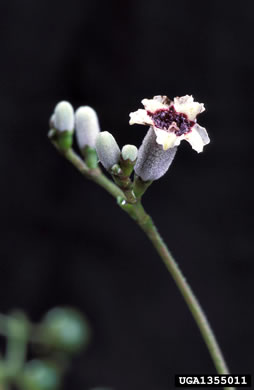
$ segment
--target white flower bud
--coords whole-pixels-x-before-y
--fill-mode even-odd
[[[61,131],[59,132],[67,131],[72,132],[74,129],[74,111],[72,106],[69,102],[65,101],[62,101],[56,105],[54,113],[54,122],[56,130]]]
[[[94,109],[88,106],[83,106],[78,108],[75,114],[75,120],[76,136],[78,145],[81,151],[85,146],[89,146],[95,149],[96,139],[100,131],[99,121],[96,113]]]
[[[102,132],[100,132],[96,140],[96,150],[99,160],[101,163],[105,168],[105,169],[109,170],[111,169],[113,165],[118,164],[120,157],[120,150],[118,145],[115,139],[112,135],[112,134],[106,131]]]
[[[138,151],[137,147],[133,145],[125,145],[122,149],[121,153],[123,160],[129,160],[133,162],[137,159]]]
[[[156,135],[152,127],[150,127],[139,149],[138,158],[136,163],[134,169],[137,175],[144,181],[151,181],[156,180],[163,176],[167,171],[173,160],[177,149],[177,147],[173,147],[163,151],[163,147],[156,142]]]

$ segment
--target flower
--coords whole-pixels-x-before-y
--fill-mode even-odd
[[[156,140],[157,144],[162,145],[164,150],[178,146],[182,140],[186,140],[191,144],[192,148],[198,152],[202,152],[204,145],[208,144],[210,140],[205,128],[201,127],[196,121],[196,116],[205,110],[204,105],[201,103],[195,102],[192,96],[187,95],[182,97],[177,97],[172,101],[166,96],[154,96],[153,99],[143,99],[142,103],[145,109],[138,109],[137,111],[130,113],[130,125],[135,124],[151,125],[156,135]]]

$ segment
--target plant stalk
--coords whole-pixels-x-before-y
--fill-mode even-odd
[[[140,201],[137,204],[132,206],[134,210],[133,209],[131,214],[126,208],[127,213],[131,216],[145,233],[152,243],[174,280],[186,303],[193,316],[200,331],[204,341],[209,351],[217,371],[220,374],[229,374],[229,370],[217,341],[205,314],[200,304],[186,280],[183,274],[159,233],[150,216],[145,211]],[[234,390],[234,387],[224,387],[225,390]]]
[[[125,199],[125,196],[122,190],[116,186],[113,182],[106,177],[99,168],[92,169],[88,167],[82,159],[76,154],[72,148],[70,148],[66,151],[61,150],[56,142],[52,141],[52,143],[55,147],[67,160],[73,164],[80,173],[88,179],[93,181],[102,187],[110,194],[116,198],[120,196]]]
[[[224,375],[229,374],[229,370],[217,341],[211,327],[201,306],[172,255],[164,242],[151,218],[146,212],[143,207],[140,199],[135,203],[129,203],[126,198],[124,192],[120,189],[104,175],[99,168],[92,170],[88,168],[82,159],[71,149],[63,153],[58,147],[56,143],[52,141],[54,145],[84,176],[100,185],[116,199],[119,206],[137,223],[147,236],[157,251],[174,280],[186,303],[194,318],[209,352],[218,373]],[[235,387],[224,387],[225,390],[235,390]],[[141,191],[140,198],[144,192]]]

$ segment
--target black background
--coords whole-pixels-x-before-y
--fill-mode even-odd
[[[89,349],[74,360],[64,388],[88,390],[91,386],[106,385],[118,390],[164,390],[173,388],[174,373],[215,373],[215,369],[195,324],[173,281],[145,236],[102,189],[87,181],[55,151],[47,139],[48,119],[58,100],[70,100],[75,107],[86,104],[93,106],[98,112],[102,129],[112,132],[121,146],[127,143],[140,144],[146,132],[145,126],[128,126],[128,113],[141,107],[140,99],[163,93],[171,97],[192,94],[196,100],[205,103],[207,111],[199,117],[199,123],[207,128],[212,142],[199,155],[183,142],[167,175],[152,185],[145,197],[144,202],[205,309],[233,373],[254,373],[253,362],[254,339],[253,292],[254,269],[252,236],[253,126],[253,21],[253,3],[249,1],[236,2],[222,1],[100,1],[68,0],[2,1],[0,9],[1,52],[0,71],[0,113],[1,225],[0,310],[5,313],[16,307],[24,309],[33,320],[38,320],[51,307],[62,304],[73,305],[88,315],[94,331],[94,339]]]

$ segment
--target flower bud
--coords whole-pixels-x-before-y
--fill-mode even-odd
[[[74,111],[72,106],[69,102],[65,101],[61,101],[63,102],[58,103],[56,107],[55,106],[54,117],[54,122],[56,130],[60,132],[69,131],[69,132],[73,132],[74,128]]]
[[[95,148],[96,139],[100,131],[99,121],[96,113],[94,109],[88,106],[83,106],[78,108],[75,114],[75,121],[76,135],[78,146],[82,152],[85,146],[89,146]]]
[[[62,152],[66,152],[71,147],[73,142],[74,122],[74,113],[72,105],[66,101],[62,101],[56,105],[54,113],[51,115],[49,123],[50,128],[49,137],[51,139],[56,143],[58,147]]]
[[[129,178],[132,173],[136,162],[138,153],[138,149],[133,145],[125,145],[122,149],[121,153],[120,166],[122,170],[122,175]]]
[[[114,164],[111,168],[111,173],[114,175],[118,176],[122,175],[122,171],[120,165],[118,164]]]
[[[101,163],[105,168],[105,169],[109,170],[111,169],[113,165],[118,164],[120,157],[120,150],[118,145],[114,137],[109,132],[105,131],[100,133],[99,134],[96,141],[96,149],[98,157]]]
[[[139,149],[138,158],[136,163],[134,169],[137,175],[144,181],[151,181],[156,180],[163,176],[167,171],[173,160],[177,149],[177,147],[173,147],[163,151],[163,147],[156,142],[156,135],[152,127],[150,127]]]
[[[46,316],[42,322],[41,329],[41,336],[45,343],[57,349],[62,350],[66,352],[72,353],[78,351],[88,343],[90,339],[90,328],[84,317],[78,312],[70,308],[54,308],[48,312]]]
[[[129,160],[133,162],[137,159],[138,151],[137,147],[133,145],[125,145],[122,149],[121,153],[123,160]]]

